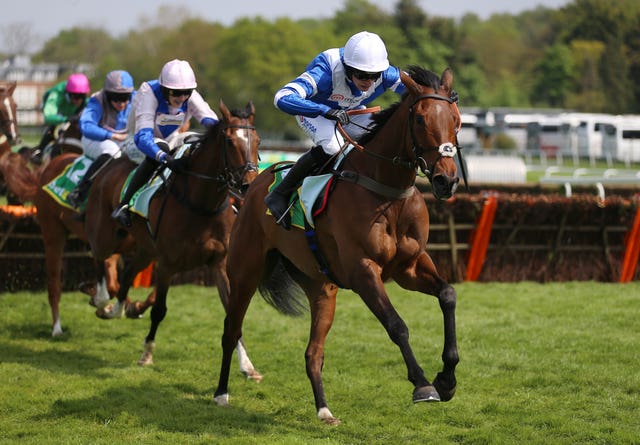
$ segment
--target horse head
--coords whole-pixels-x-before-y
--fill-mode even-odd
[[[256,177],[258,173],[258,150],[260,139],[254,124],[255,110],[253,103],[249,102],[243,110],[229,110],[222,100],[220,100],[221,122],[221,133],[224,138],[223,149],[225,164],[225,177],[231,194],[238,198],[243,197],[250,184]]]
[[[401,71],[401,79],[408,91],[409,111],[408,130],[410,134],[411,151],[408,155],[428,178],[431,183],[434,196],[439,199],[447,199],[454,194],[459,182],[456,163],[454,158],[457,152],[457,139],[456,135],[461,125],[461,117],[456,103],[450,98],[453,82],[453,75],[448,67],[439,78],[433,73],[418,67],[414,66],[409,68],[407,73]]]
[[[17,126],[17,106],[13,98],[13,93],[16,87],[16,82],[13,82],[7,85],[0,85],[0,132],[2,134],[0,142],[5,142],[1,140],[2,139],[6,138],[9,144],[12,145],[19,144],[21,141]]]

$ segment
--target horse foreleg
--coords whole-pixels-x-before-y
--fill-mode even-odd
[[[336,301],[337,287],[329,283],[319,285],[306,283],[303,287],[309,298],[311,317],[311,328],[309,341],[305,352],[306,372],[311,384],[314,396],[317,417],[325,423],[332,425],[340,424],[340,420],[333,416],[327,405],[322,378],[322,371],[324,360],[324,347],[326,338],[334,320]]]
[[[457,297],[454,288],[441,279],[433,262],[427,253],[423,252],[415,263],[415,268],[410,268],[395,277],[398,284],[405,288],[436,296],[438,300],[443,315],[444,327],[444,343],[442,355],[443,364],[443,371],[438,373],[433,383],[442,401],[448,401],[454,396],[456,387],[455,368],[459,360],[457,345],[455,312]]]
[[[444,324],[444,344],[442,358],[444,364],[443,371],[438,373],[433,383],[443,401],[449,401],[454,396],[457,384],[455,376],[455,368],[459,360],[457,346],[455,316],[455,311],[457,296],[455,290],[448,283],[438,294],[439,303],[443,314]]]
[[[354,281],[359,283],[358,288],[353,290],[360,295],[364,302],[385,328],[391,340],[399,347],[407,368],[409,381],[414,385],[414,389],[412,398],[413,402],[435,402],[440,400],[437,390],[426,378],[422,369],[416,359],[409,342],[409,332],[407,326],[391,303],[379,275],[365,272],[366,277]]]
[[[156,275],[155,302],[152,307],[151,312],[151,327],[145,339],[143,353],[137,365],[144,366],[153,364],[153,353],[155,349],[155,335],[160,324],[166,315],[167,310],[166,301],[171,275],[168,273],[159,270]]]
[[[234,348],[241,346],[242,328],[243,320],[247,310],[255,288],[249,292],[241,293],[242,297],[234,298],[232,292],[227,309],[227,314],[224,321],[224,329],[222,337],[222,356],[219,379],[217,388],[214,394],[214,401],[220,406],[225,406],[229,404],[228,384]]]
[[[249,357],[241,337],[238,341],[236,348],[239,365],[241,373],[250,379],[259,382],[262,380],[263,376],[256,370]],[[229,299],[229,281],[226,272],[226,263],[223,261],[214,269],[216,284],[221,302],[226,311]]]

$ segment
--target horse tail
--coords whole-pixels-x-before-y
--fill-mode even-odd
[[[24,157],[17,153],[10,152],[0,156],[0,172],[4,178],[8,190],[17,196],[21,202],[33,201],[39,189],[37,173],[31,169]]]
[[[288,269],[294,266],[279,252],[275,250],[269,253],[267,264],[269,264],[268,270],[258,288],[260,293],[266,302],[283,314],[291,316],[302,316],[308,309],[307,300],[303,290],[293,278]]]

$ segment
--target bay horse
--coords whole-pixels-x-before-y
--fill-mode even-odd
[[[9,153],[0,165],[0,170],[5,176],[9,190],[17,195],[22,202],[33,202],[37,209],[36,218],[41,229],[45,258],[45,268],[48,298],[52,316],[52,337],[63,335],[59,308],[62,292],[62,276],[63,256],[66,243],[70,236],[73,235],[86,242],[85,224],[76,211],[59,203],[41,188],[58,176],[80,155],[73,153],[65,153],[55,157],[41,167],[34,169],[23,156],[17,153]],[[119,255],[114,255],[105,259],[105,265],[100,265],[100,269],[105,271],[104,281],[101,290],[114,297],[118,289],[117,274]],[[129,302],[126,313],[129,318],[138,318],[153,303],[154,293],[152,292],[145,302]],[[95,296],[90,301],[95,307]]]
[[[221,99],[220,104],[221,120],[210,128],[201,140],[192,142],[191,151],[186,157],[186,169],[172,175],[151,200],[147,220],[132,213],[132,225],[128,230],[135,240],[135,249],[119,278],[118,300],[113,305],[108,315],[115,318],[121,316],[126,295],[136,274],[151,261],[155,261],[155,275],[156,299],[151,311],[151,326],[144,342],[144,350],[138,364],[142,366],[152,364],[156,332],[167,312],[166,299],[172,277],[177,273],[205,265],[211,265],[222,304],[226,309],[230,284],[225,270],[229,235],[236,215],[230,203],[230,194],[241,196],[257,174],[259,137],[254,125],[255,109],[250,101],[244,110],[230,111]],[[124,230],[110,216],[120,201],[121,189],[133,167],[131,162],[121,158],[112,163],[107,173],[98,175],[90,191],[86,212],[87,236],[96,259],[104,259],[119,248]],[[248,359],[240,338],[236,341],[243,374],[258,381],[262,378]]]
[[[456,292],[442,279],[426,250],[429,231],[429,216],[424,198],[414,185],[418,168],[428,176],[436,198],[446,199],[452,196],[459,182],[454,156],[457,152],[456,135],[461,119],[457,106],[450,97],[453,80],[452,71],[447,68],[440,77],[419,67],[412,67],[400,77],[407,89],[402,101],[374,116],[374,127],[357,142],[363,150],[354,148],[345,155],[340,169],[333,171],[334,187],[324,212],[314,217],[316,236],[315,248],[321,253],[329,270],[323,271],[309,246],[304,229],[283,229],[266,210],[264,199],[274,179],[274,170],[283,167],[276,164],[263,171],[250,187],[231,234],[227,270],[231,289],[222,339],[223,350],[219,380],[214,399],[218,405],[229,405],[228,384],[230,363],[234,345],[242,335],[243,320],[253,295],[258,288],[268,302],[284,313],[292,313],[305,303],[295,300],[305,291],[311,314],[310,338],[305,352],[306,370],[314,395],[317,418],[328,424],[340,423],[327,407],[322,378],[325,339],[333,323],[338,286],[353,289],[383,325],[392,341],[399,346],[408,371],[408,378],[414,386],[413,401],[448,401],[453,397],[456,386],[454,370],[458,360],[455,321]],[[443,369],[430,384],[410,348],[408,328],[391,303],[383,283],[391,278],[406,289],[437,296],[444,319]]]

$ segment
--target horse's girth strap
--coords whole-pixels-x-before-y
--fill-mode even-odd
[[[341,171],[336,174],[338,179],[357,184],[373,192],[392,199],[405,199],[409,197],[414,193],[414,186],[404,189],[397,189],[378,182],[368,177],[364,176],[352,171]]]

